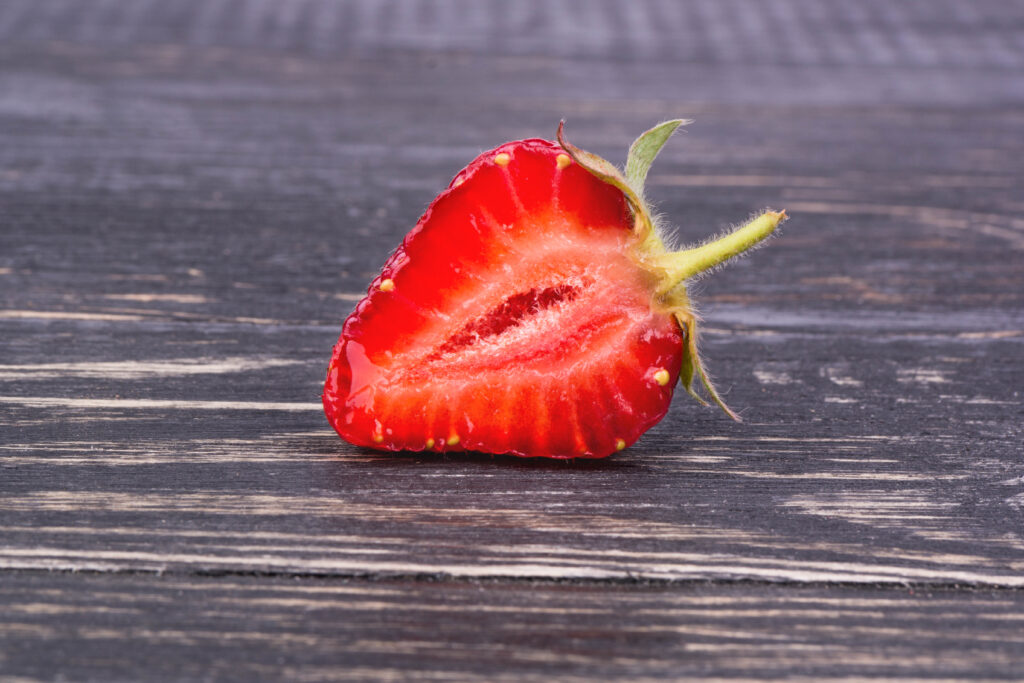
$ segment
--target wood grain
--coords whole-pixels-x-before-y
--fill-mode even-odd
[[[10,0],[0,4],[0,602],[0,674],[29,679],[194,678],[389,679],[416,672],[436,678],[895,677],[1013,677],[1024,663],[1019,627],[1024,576],[1024,364],[1024,43],[1019,6],[1001,2],[949,3],[660,2],[380,3],[308,0],[157,3]],[[537,462],[479,455],[381,455],[347,446],[327,426],[317,402],[330,348],[366,285],[436,192],[476,154],[509,138],[550,137],[563,116],[571,140],[618,161],[637,132],[675,115],[697,119],[660,157],[650,176],[650,194],[684,242],[698,241],[768,205],[793,216],[772,244],[697,286],[710,368],[746,421],[738,426],[679,397],[666,419],[625,452],[598,463]]]
[[[0,626],[4,672],[21,680],[132,678],[142,671],[148,680],[283,678],[298,681],[394,680],[408,678],[413,670],[423,680],[652,680],[717,677],[733,680],[762,680],[793,676],[817,680],[861,678],[956,680],[975,675],[991,680],[1017,679],[1024,640],[1024,595],[1018,591],[988,591],[791,587],[763,585],[536,584],[529,582],[330,581],[260,577],[202,578],[16,573],[7,575],[0,591],[5,620]]]

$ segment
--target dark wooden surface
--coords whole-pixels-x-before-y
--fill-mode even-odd
[[[437,2],[3,0],[0,7],[0,676],[15,680],[378,679],[551,680],[706,678],[1020,678],[1024,663],[1024,4],[1004,2],[812,2],[808,0],[660,2]],[[561,117],[575,142],[620,162],[632,137],[658,120],[681,116],[697,121],[665,150],[651,174],[651,195],[685,241],[695,241],[767,205],[793,216],[773,244],[699,285],[709,366],[747,422],[736,425],[679,397],[666,419],[629,450],[598,463],[536,462],[477,455],[381,455],[352,448],[332,434],[318,406],[319,385],[342,321],[383,261],[437,191],[478,152],[509,139],[552,135]]]

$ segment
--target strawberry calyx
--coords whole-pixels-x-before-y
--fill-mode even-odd
[[[599,156],[580,149],[565,140],[563,120],[558,126],[557,141],[574,161],[599,179],[619,189],[625,197],[634,217],[633,230],[637,240],[631,255],[636,264],[649,273],[655,283],[651,307],[673,316],[686,340],[679,379],[687,393],[703,405],[709,405],[708,401],[696,391],[695,382],[698,376],[708,397],[734,420],[740,421],[739,415],[727,406],[714,386],[702,362],[698,347],[698,319],[686,289],[686,281],[705,273],[752,248],[770,236],[787,217],[785,211],[764,211],[746,223],[725,235],[695,247],[673,250],[667,248],[643,192],[648,170],[663,146],[676,130],[691,121],[676,119],[659,124],[639,136],[631,145],[624,173],[615,165]]]

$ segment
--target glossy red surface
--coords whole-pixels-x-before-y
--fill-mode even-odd
[[[679,372],[682,336],[672,317],[652,310],[650,278],[628,256],[633,245],[632,220],[621,192],[570,162],[559,145],[539,139],[506,144],[477,158],[436,199],[389,260],[346,322],[334,352],[323,394],[326,415],[339,434],[356,445],[393,450],[468,450],[545,457],[603,457],[634,441],[666,413]],[[662,386],[654,376],[664,368],[671,380]]]

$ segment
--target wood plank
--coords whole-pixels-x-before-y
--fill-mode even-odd
[[[454,12],[452,4],[241,0],[116,3],[9,0],[0,4],[0,610],[0,675],[26,678],[394,678],[412,672],[448,679],[544,678],[1015,677],[1022,663],[1020,590],[1024,585],[1024,466],[1021,462],[1024,319],[1024,46],[1020,6],[989,0],[939,11],[925,4],[761,2],[494,3]],[[434,194],[477,153],[510,138],[551,137],[561,117],[577,143],[619,161],[635,133],[676,115],[697,120],[661,154],[648,192],[685,242],[698,241],[763,207],[787,208],[792,218],[770,246],[697,286],[711,371],[747,420],[738,426],[679,397],[666,419],[629,450],[602,462],[537,462],[478,455],[381,455],[347,446],[329,430],[318,407],[320,383],[342,320]]]
[[[358,575],[372,572],[501,577],[749,577],[789,581],[935,582],[1019,585],[1022,564],[1019,363],[1024,332],[1020,221],[1009,185],[1021,177],[1021,120],[1008,111],[822,106],[808,111],[781,100],[758,111],[758,141],[750,138],[748,110],[724,105],[698,112],[665,98],[656,110],[615,108],[578,128],[583,142],[621,146],[659,111],[699,115],[701,123],[667,150],[652,178],[654,197],[692,240],[763,205],[789,206],[794,216],[775,243],[701,286],[710,366],[748,421],[738,426],[679,400],[668,417],[634,448],[602,464],[527,463],[488,457],[379,456],[350,448],[330,434],[316,405],[328,352],[353,301],[438,187],[494,135],[545,134],[564,101],[549,100],[527,133],[521,103],[502,113],[530,73],[513,69],[500,88],[475,82],[481,115],[496,122],[476,141],[443,123],[444,107],[402,134],[413,144],[388,143],[373,131],[400,130],[401,100],[373,115],[353,92],[373,93],[376,108],[392,94],[370,89],[400,64],[405,87],[434,68],[414,54],[352,64],[292,56],[296,62],[244,61],[241,52],[154,52],[144,46],[108,51],[80,45],[48,49],[54,78],[74,86],[85,103],[108,97],[127,122],[122,146],[99,141],[89,131],[118,121],[94,110],[61,114],[83,118],[85,131],[55,115],[11,128],[1,155],[14,169],[3,194],[14,229],[5,233],[0,408],[4,411],[3,564],[15,568],[261,571]],[[506,67],[499,59],[474,61],[473,79]],[[46,113],[57,95],[43,86],[30,107]],[[204,75],[212,69],[237,83],[230,95]],[[39,47],[10,47],[25,60],[40,59]],[[127,57],[144,78],[121,78]],[[185,137],[174,134],[176,120],[196,127]],[[353,114],[336,134],[336,111]],[[44,150],[52,164],[31,164]],[[972,149],[1002,150],[973,158]]]
[[[1011,404],[1015,378],[976,353],[979,342],[919,333],[899,334],[884,342],[861,337],[864,358],[807,368],[804,358],[824,358],[833,342],[829,336],[776,330],[774,335],[739,332],[716,339],[714,349],[743,380],[732,400],[769,414],[735,427],[684,403],[633,449],[600,463],[537,463],[485,456],[387,456],[352,449],[324,428],[318,408],[301,403],[301,386],[314,393],[320,372],[314,356],[300,366],[260,360],[257,370],[222,372],[225,363],[210,364],[210,375],[173,375],[197,365],[165,362],[150,376],[130,361],[108,379],[80,378],[106,395],[144,398],[64,398],[57,405],[19,397],[4,405],[17,428],[4,442],[3,564],[8,567],[287,572],[351,575],[374,573],[544,577],[754,577],[791,581],[939,582],[1020,585],[1021,559],[1018,449],[1013,426],[989,419],[988,411]],[[70,382],[45,365],[40,371],[10,370],[12,393],[56,393],[40,389]],[[246,411],[247,391],[268,385],[283,387],[282,394],[259,397],[283,403],[255,403]],[[206,381],[209,399],[184,399],[196,376]],[[981,340],[989,349],[1016,341]],[[993,393],[978,396],[968,393],[981,384]],[[888,361],[871,362],[881,347]]]
[[[277,678],[298,681],[369,680],[618,680],[710,679],[763,680],[792,676],[821,680],[876,678],[929,680],[1016,679],[1024,662],[1024,593],[1004,590],[965,591],[819,587],[793,588],[754,584],[536,584],[529,582],[348,581],[235,577],[221,579],[32,573],[7,573],[0,587],[0,644],[4,674],[16,680],[94,679],[155,680]]]

